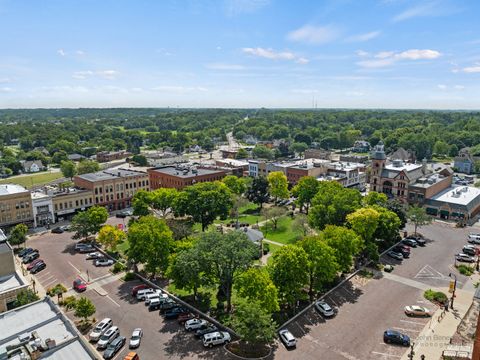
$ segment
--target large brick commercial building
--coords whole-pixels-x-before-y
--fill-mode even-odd
[[[187,186],[200,182],[208,182],[220,180],[227,175],[228,171],[224,169],[212,169],[208,168],[164,166],[165,167],[160,167],[147,169],[150,181],[150,186],[152,190],[160,188],[171,188],[182,189]]]
[[[8,227],[20,223],[24,223],[28,224],[33,222],[32,202],[30,193],[31,192],[19,185],[13,184],[0,185],[0,227]]]

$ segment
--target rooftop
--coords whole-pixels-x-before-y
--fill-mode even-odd
[[[419,178],[412,186],[419,188],[428,188],[443,180],[447,178],[441,174],[435,173],[428,176]]]
[[[1,184],[0,187],[0,196],[5,195],[10,195],[25,192],[27,192],[27,189],[19,185],[15,184]]]
[[[226,171],[219,169],[211,169],[191,167],[177,166],[178,167],[170,166],[164,166],[166,167],[161,167],[149,170],[156,172],[173,176],[184,178],[190,178],[205,175],[223,173]]]
[[[480,189],[473,187],[463,186],[458,187],[451,187],[446,189],[433,197],[432,196],[432,200],[454,204],[461,205],[467,205],[471,202],[476,198],[480,196]]]
[[[386,171],[387,170],[401,172],[399,171],[404,171],[409,172],[422,168],[422,164],[418,164],[404,163],[405,162],[399,160],[395,160],[394,162],[390,164],[385,166]]]
[[[365,164],[360,163],[348,162],[333,162],[327,166],[329,167],[327,168],[334,170],[344,170],[344,171],[361,169],[365,168]]]
[[[25,284],[16,273],[0,277],[0,293],[2,293],[22,286],[25,285]]]
[[[107,170],[100,171],[98,172],[79,175],[77,177],[85,180],[94,182],[95,181],[100,181],[111,180],[121,178],[135,177],[141,175],[145,175],[145,173],[137,171],[118,168],[117,169]]]

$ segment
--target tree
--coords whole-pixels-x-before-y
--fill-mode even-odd
[[[390,199],[385,206],[385,208],[395,213],[399,219],[400,221],[400,229],[404,228],[407,222],[407,218],[406,207],[404,204],[397,199]]]
[[[358,190],[344,188],[338,183],[334,181],[323,181],[318,184],[319,188],[317,193],[312,200],[312,206],[309,215],[309,221],[310,225],[321,230],[325,228],[326,225],[343,225],[346,219],[346,216],[360,207],[362,197]]]
[[[136,154],[132,156],[132,161],[138,165],[139,166],[148,166],[148,162],[146,157],[143,155]]]
[[[386,206],[388,199],[387,195],[386,194],[373,191],[370,191],[367,195],[363,197],[362,204],[367,207],[373,205]]]
[[[64,161],[66,161],[68,160],[68,156],[66,152],[62,150],[55,152],[52,157],[52,159],[51,159],[54,164],[60,164]],[[63,175],[66,177],[69,177],[67,176]]]
[[[292,188],[292,194],[297,198],[296,202],[301,208],[305,205],[306,213],[308,215],[309,208],[312,200],[317,193],[319,188],[319,182],[314,177],[310,176],[306,176],[301,178],[296,185]]]
[[[77,173],[77,171],[76,166],[74,162],[69,160],[64,160],[66,161],[61,161],[60,165],[60,169],[64,177],[66,177],[72,179]]]
[[[301,296],[303,287],[308,281],[308,259],[304,249],[294,245],[286,245],[277,250],[274,254],[271,266],[271,271],[272,279],[278,290],[279,294],[279,299],[287,304],[292,308],[295,308],[295,303]]]
[[[80,299],[76,301],[75,308],[74,316],[82,318],[84,323],[86,323],[88,318],[94,314],[95,314],[96,310],[95,306],[94,305],[91,301],[91,300],[85,297],[81,297]]]
[[[169,263],[171,250],[173,245],[172,231],[167,226],[165,220],[157,218],[151,215],[141,217],[129,227],[128,238],[130,246],[127,252],[128,258],[134,263],[142,262],[145,266],[145,270],[155,276],[159,270],[163,272],[167,270]]]
[[[394,212],[387,209],[383,207],[377,205],[371,207],[379,213],[378,224],[374,234],[374,238],[378,241],[382,241],[382,248],[386,249],[400,240],[399,229],[400,231],[401,221],[398,216]]]
[[[308,234],[312,232],[312,230],[309,225],[308,221],[308,217],[304,214],[300,213],[295,216],[291,226],[294,231],[301,234],[302,237],[304,237],[308,235]]]
[[[212,278],[218,283],[219,288],[218,294],[225,296],[227,303],[227,311],[231,311],[231,300],[233,284],[240,274],[250,267],[253,262],[254,257],[258,254],[258,247],[251,242],[243,232],[237,231],[232,231],[225,234],[217,232],[210,232],[202,233],[194,246],[196,247],[206,276]]]
[[[78,163],[77,168],[77,172],[80,176],[82,174],[93,173],[99,171],[100,169],[99,163],[93,160],[82,160]]]
[[[263,204],[268,201],[269,197],[268,188],[269,184],[267,179],[261,175],[260,177],[254,178],[250,187],[247,192],[247,198],[254,203],[258,205],[262,208]]]
[[[166,220],[168,226],[171,230],[172,231],[174,240],[180,240],[187,239],[193,232],[193,222],[189,219],[178,219],[170,218]]]
[[[235,288],[237,289],[238,295],[250,301],[258,301],[263,309],[268,313],[272,313],[279,310],[278,297],[278,291],[271,278],[269,273],[265,267],[252,267],[241,274],[238,278],[235,284]]]
[[[218,182],[207,182],[199,183],[186,187],[183,191],[179,193],[175,200],[174,208],[176,216],[182,216],[187,215],[191,216],[194,221],[202,224],[202,231],[205,231],[208,225],[212,224],[214,220],[218,217],[225,219],[228,216],[229,210],[232,206],[231,193],[224,183]]]
[[[108,211],[103,207],[95,206],[88,209],[87,211],[81,212],[75,215],[72,220],[71,230],[76,234],[71,238],[76,239],[86,238],[89,236],[98,232],[103,224],[105,223],[108,217]]]
[[[309,147],[306,143],[302,142],[296,142],[292,144],[289,149],[296,154],[303,154]]]
[[[308,280],[310,301],[314,301],[315,293],[323,289],[325,285],[331,282],[335,279],[339,267],[335,257],[335,251],[318,237],[315,236],[305,238],[298,243],[299,246],[304,249],[307,256],[307,262]]]
[[[237,230],[239,228],[239,224],[240,208],[248,204],[248,200],[240,195],[232,194],[232,205],[230,217],[237,219],[236,220],[236,226]]]
[[[248,154],[247,150],[243,149],[245,148],[241,148],[237,151],[236,158],[237,159],[244,159],[248,158],[249,154]]]
[[[97,239],[100,244],[104,245],[105,248],[112,251],[116,251],[117,246],[125,240],[126,238],[125,232],[121,230],[116,227],[109,225],[104,225],[100,230]]]
[[[8,240],[11,245],[17,245],[24,244],[26,240],[26,235],[28,231],[28,227],[24,224],[17,224],[10,233],[9,240]]]
[[[263,209],[262,212],[263,215],[267,221],[271,221],[273,225],[273,229],[277,230],[278,221],[280,218],[286,214],[286,209],[282,207],[274,206],[272,207]]]
[[[450,148],[450,146],[446,142],[442,140],[437,140],[439,141],[436,141],[433,147],[433,153],[437,155],[448,155]]]
[[[373,260],[378,260],[378,247],[374,240],[375,240],[374,235],[379,223],[380,215],[375,209],[371,208],[361,208],[352,213],[347,216],[347,221],[349,225],[356,234],[360,236],[364,243],[366,256]]]
[[[285,199],[289,197],[288,184],[287,178],[284,173],[280,172],[270,172],[267,178],[269,185],[269,192],[271,196],[275,198],[275,200],[280,199]]]
[[[276,338],[276,330],[277,324],[272,320],[271,315],[262,305],[259,301],[251,300],[241,300],[236,304],[234,317],[231,322],[231,326],[235,329],[236,333],[248,344],[255,345],[270,343]]]
[[[174,205],[175,200],[177,196],[178,192],[175,188],[159,188],[151,193],[150,198],[151,205],[154,209],[158,211],[160,216],[164,218],[171,212]]]
[[[246,185],[242,178],[233,175],[229,175],[225,177],[224,177],[222,181],[230,190],[233,194],[240,195],[244,194],[246,190]]]
[[[142,190],[137,191],[134,195],[132,199],[133,213],[136,216],[145,216],[150,214],[150,206],[152,203],[153,193],[147,191],[142,189]]]
[[[363,240],[352,230],[342,226],[327,225],[320,235],[321,239],[327,243],[334,251],[335,259],[339,266],[339,270],[343,272],[349,272],[353,264],[354,257],[359,254],[363,246]]]
[[[432,217],[426,214],[426,212],[424,208],[416,206],[412,206],[408,209],[407,214],[407,216],[410,221],[414,224],[414,233],[416,236],[417,232],[417,228],[431,223],[432,221]]]
[[[202,270],[202,265],[200,262],[201,257],[196,247],[192,247],[192,248],[182,251],[175,256],[174,257],[168,271],[168,277],[173,280],[176,288],[189,291],[193,291],[194,298],[196,301],[199,287],[205,283]]]
[[[17,308],[28,304],[38,300],[40,299],[38,295],[32,290],[28,288],[23,290],[22,290],[18,293],[14,302],[14,308]]]
[[[272,150],[268,148],[263,145],[256,145],[252,151],[254,158],[266,159],[269,160],[273,159],[274,155]]]

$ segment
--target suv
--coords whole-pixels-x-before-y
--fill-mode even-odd
[[[208,333],[210,334],[205,334],[203,338],[203,345],[206,347],[212,347],[215,345],[220,345],[229,343],[231,341],[231,337],[229,333],[228,332],[224,332],[216,331],[218,332]]]
[[[155,292],[155,290],[151,288],[146,288],[148,289],[143,289],[138,291],[136,295],[137,300],[139,301],[143,301],[145,300],[147,295],[156,293]]]
[[[331,317],[335,315],[335,312],[333,308],[328,305],[325,301],[316,301],[314,307],[325,317]]]
[[[109,318],[106,318],[102,320],[102,321],[98,323],[89,335],[90,342],[91,341],[98,341],[101,335],[102,335],[113,325],[113,321]]]
[[[480,234],[476,233],[472,233],[468,235],[468,242],[471,243],[476,244],[480,244]]]
[[[462,252],[468,255],[475,256],[476,254],[476,250],[477,248],[473,245],[465,245],[462,250]]]
[[[402,243],[411,247],[417,247],[417,241],[414,239],[409,237],[402,239]]]
[[[155,292],[147,295],[145,297],[145,305],[148,306],[152,300],[159,299],[161,298],[159,297],[163,297],[163,293],[162,295],[161,290],[155,290]]]
[[[177,319],[180,315],[189,313],[188,309],[181,307],[175,307],[165,312],[165,319]]]
[[[27,266],[27,270],[29,271],[38,263],[43,262],[45,262],[41,259],[38,258],[33,261]]]
[[[139,285],[138,285],[132,288],[131,293],[132,296],[135,297],[136,297],[137,294],[139,290],[147,289],[148,287],[149,286],[145,284],[141,284]]]
[[[32,248],[25,248],[19,252],[18,255],[21,259],[22,258],[27,255],[35,251],[39,251]]]
[[[75,250],[80,253],[89,253],[94,251],[95,249],[93,246],[93,245],[85,243],[77,243],[75,246]]]
[[[175,303],[175,301],[170,298],[169,298],[164,301],[160,303],[159,310],[160,308],[160,313],[167,311],[178,306],[179,305]]]
[[[458,255],[457,253],[455,257],[457,261],[462,262],[472,263],[475,262],[475,259],[472,257],[464,253],[459,253]]]
[[[98,341],[97,346],[97,348],[101,349],[105,349],[108,345],[110,343],[121,334],[120,333],[118,326],[113,326],[103,333],[103,334]]]
[[[35,251],[23,257],[22,263],[23,262],[25,264],[29,263],[38,258],[39,258],[39,254],[38,251]]]
[[[296,340],[294,336],[286,329],[284,329],[279,331],[279,336],[281,340],[287,348],[297,347],[296,346]]]
[[[397,331],[391,330],[386,330],[383,337],[385,343],[390,343],[397,344],[405,346],[410,346],[410,339],[408,336]]]
[[[212,324],[208,324],[206,327],[196,330],[195,335],[197,338],[201,338],[206,334],[218,331],[218,328],[214,325]]]
[[[205,320],[201,319],[194,318],[196,319],[191,319],[186,321],[185,324],[185,328],[188,332],[189,331],[200,329],[207,326],[208,324],[209,323]]]
[[[94,264],[96,267],[105,266],[109,266],[114,264],[113,260],[105,258],[101,258],[96,260],[95,260]]]
[[[86,291],[87,287],[86,283],[80,279],[78,278],[73,281],[73,289],[77,291],[77,292],[81,292]]]
[[[127,339],[123,336],[118,336],[110,343],[104,353],[103,358],[106,359],[112,359],[120,350],[124,345]]]

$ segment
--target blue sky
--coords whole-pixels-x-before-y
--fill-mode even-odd
[[[129,106],[176,107],[217,107],[390,108],[480,109],[480,2],[473,0],[337,0],[323,1],[301,0],[149,0],[42,0],[0,0],[0,107],[125,107]]]

